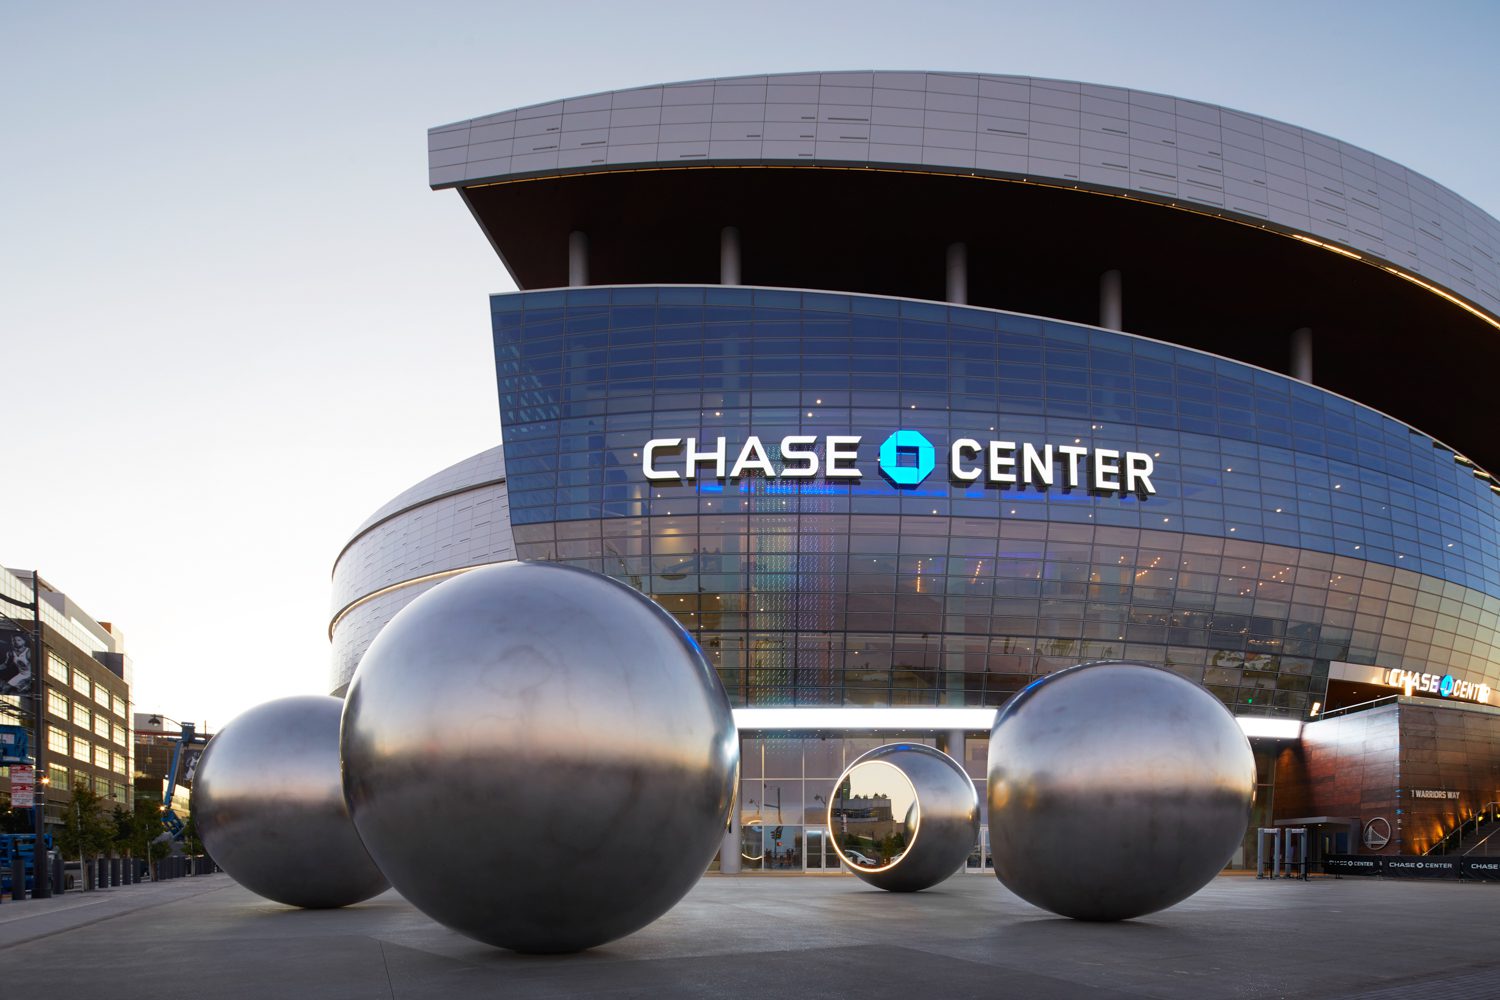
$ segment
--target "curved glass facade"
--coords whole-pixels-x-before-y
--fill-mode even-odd
[[[1303,715],[1322,694],[1331,660],[1443,672],[1500,687],[1495,625],[1500,618],[1500,498],[1468,464],[1401,422],[1288,377],[1140,337],[1005,312],[881,297],[733,287],[617,286],[497,295],[491,300],[516,557],[572,562],[626,581],[657,599],[697,635],[737,705],[995,705],[1035,677],[1086,659],[1124,657],[1164,663],[1208,687],[1239,713]],[[951,477],[946,459],[956,439],[1137,452],[1151,457],[1153,494],[1067,488],[1063,463],[1051,487],[984,485]],[[859,436],[859,478],[648,479],[641,453],[650,439],[726,440],[729,465],[750,435],[764,441],[777,471],[801,460],[778,451],[784,436],[811,436],[824,471],[828,436]],[[878,469],[877,448],[897,430],[917,431],[934,446],[937,471],[902,487]],[[683,453],[664,451],[658,469],[681,474]]]

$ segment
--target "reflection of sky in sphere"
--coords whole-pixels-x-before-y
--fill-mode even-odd
[[[915,829],[918,819],[916,790],[903,772],[893,765],[879,761],[867,761],[856,766],[849,774],[846,789],[841,789],[841,793],[847,798],[860,797],[890,800],[890,815],[893,820],[903,821],[909,836]]]

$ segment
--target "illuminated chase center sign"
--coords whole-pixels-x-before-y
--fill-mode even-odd
[[[1451,675],[1440,675],[1410,671],[1399,668],[1392,668],[1384,672],[1381,682],[1389,687],[1401,689],[1409,697],[1417,693],[1434,694],[1444,698],[1454,698],[1488,704],[1492,689],[1486,684],[1460,680]]]
[[[946,472],[953,481],[986,485],[1083,488],[1098,493],[1134,494],[1143,497],[1155,494],[1153,457],[1147,453],[1085,446],[958,438],[946,449]],[[735,449],[726,438],[653,438],[641,448],[642,472],[652,482],[736,479],[757,472],[769,479],[814,478],[860,480],[864,475],[860,467],[862,435],[788,435],[779,441],[780,468],[771,458],[771,452],[758,436],[749,436]],[[937,468],[938,450],[921,432],[899,429],[883,441],[878,450],[879,472],[898,489],[914,489]]]

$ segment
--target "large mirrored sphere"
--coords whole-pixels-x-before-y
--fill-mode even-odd
[[[1200,889],[1225,867],[1246,833],[1254,793],[1255,763],[1247,739],[1226,707],[1201,687],[1167,670],[1140,663],[1106,662],[1079,665],[1038,680],[1017,694],[997,715],[989,746],[988,777],[989,828],[995,871],[999,880],[1023,899],[1061,915],[1086,920],[1123,920],[1169,907]]]
[[[337,907],[359,902],[383,891],[389,886],[359,840],[345,803],[340,779],[339,730],[343,703],[339,698],[318,695],[283,698],[252,708],[230,722],[207,744],[196,771],[192,796],[193,817],[207,853],[236,881],[257,894],[288,905],[311,908]]]
[[[858,757],[839,778],[829,804],[827,822],[836,851],[847,866],[866,883],[892,891],[916,891],[930,887],[958,872],[977,843],[979,804],[974,784],[958,763],[940,751],[922,744],[898,743],[878,747]]]
[[[510,563],[457,576],[419,597],[393,617],[364,655],[349,689],[342,732],[345,790],[356,826],[375,860],[401,894],[434,919],[482,941],[523,952],[575,952],[634,932],[667,911],[698,881],[722,842],[738,776],[739,741],[725,691],[693,639],[658,605],[622,584],[583,570],[543,563]]]

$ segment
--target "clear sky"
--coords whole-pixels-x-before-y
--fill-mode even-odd
[[[384,501],[425,476],[500,440],[486,296],[513,286],[456,194],[426,189],[425,128],[522,105],[616,88],[711,76],[822,69],[922,69],[1030,74],[1140,88],[1221,104],[1319,130],[1399,161],[1500,215],[1500,3],[1132,2],[773,2],[341,3],[271,0],[242,4],[7,0],[0,4],[0,441],[0,565],[37,569],[94,615],[121,627],[136,666],[136,705],[217,728],[246,707],[285,694],[326,690],[331,562],[355,526]]]

